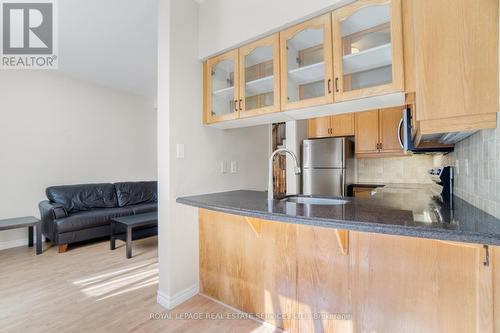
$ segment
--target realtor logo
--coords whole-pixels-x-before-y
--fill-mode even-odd
[[[11,0],[0,0],[1,8],[1,39],[1,69],[56,69],[58,64],[57,57],[56,21],[55,0],[33,0],[29,1]]]

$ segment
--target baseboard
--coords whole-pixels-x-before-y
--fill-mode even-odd
[[[28,246],[28,239],[26,238],[22,239],[18,239],[7,241],[0,242],[0,250],[3,250],[18,247],[24,246]]]
[[[184,302],[195,296],[199,293],[199,284],[194,284],[196,285],[191,286],[172,296],[166,295],[159,290],[158,289],[157,296],[157,303],[169,310],[174,308]]]

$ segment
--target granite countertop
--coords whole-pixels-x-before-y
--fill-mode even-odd
[[[342,197],[337,199],[347,200],[347,203],[340,205],[316,205],[286,202],[278,200],[268,201],[266,191],[257,191],[241,190],[177,198],[177,203],[232,214],[259,218],[273,221],[385,234],[492,245],[500,245],[500,220],[475,207],[463,200],[455,196],[451,204],[441,201],[432,190],[432,185],[406,184],[388,184],[383,187],[375,189],[373,197],[367,198]]]

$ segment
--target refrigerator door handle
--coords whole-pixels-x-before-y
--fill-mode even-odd
[[[346,196],[345,182],[345,178],[344,176],[345,168],[340,174],[340,183],[342,187],[341,191],[342,195],[342,196]]]

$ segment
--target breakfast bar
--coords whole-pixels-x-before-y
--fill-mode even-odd
[[[500,220],[456,197],[449,204],[434,196],[427,185],[387,185],[375,190],[371,198],[295,196],[269,201],[265,192],[243,190],[177,198],[179,203],[199,208],[200,254],[200,286],[203,294],[291,332],[399,332],[403,331],[426,332],[493,332],[500,328],[500,289],[500,255]]]

